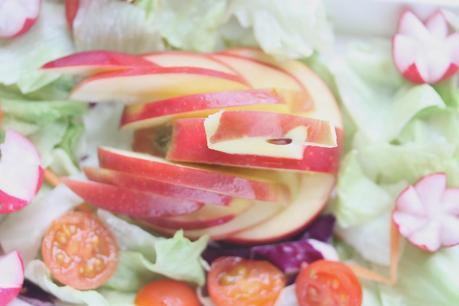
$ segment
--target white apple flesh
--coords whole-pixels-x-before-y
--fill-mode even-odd
[[[8,254],[0,256],[0,305],[8,305],[19,293],[22,287],[24,279],[24,266],[21,254],[15,251]]]

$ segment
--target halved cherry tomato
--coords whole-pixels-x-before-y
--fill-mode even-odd
[[[137,294],[135,302],[137,306],[200,306],[200,303],[196,293],[190,286],[183,282],[173,280],[163,279],[161,280],[153,281],[141,289]]]
[[[115,272],[119,257],[119,251],[115,240],[111,233],[94,214],[74,211],[67,213],[58,219],[54,221],[45,236],[42,243],[42,255],[45,263],[50,270],[53,277],[60,282],[80,290],[93,289],[98,287],[105,283]]]
[[[277,268],[267,261],[249,260],[243,259],[239,257],[222,257],[213,262],[208,277],[208,290],[211,298],[217,306],[269,306],[274,304],[278,296],[285,285],[286,281],[284,274]]]
[[[298,302],[300,306],[360,306],[362,303],[362,288],[357,277],[350,268],[343,264],[338,262],[325,260],[319,260],[307,266],[301,270],[296,280],[296,293]]]

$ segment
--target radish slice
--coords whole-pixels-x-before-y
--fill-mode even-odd
[[[20,210],[30,202],[41,187],[43,179],[43,170],[40,164],[40,157],[35,147],[30,141],[20,134],[12,130],[7,130],[5,136],[4,142],[0,146],[0,214],[14,212]]]
[[[405,11],[402,15],[400,19],[397,33],[393,36],[393,59],[397,68],[404,77],[408,80],[415,83],[434,83],[448,78],[457,72],[459,64],[459,33],[450,34],[447,20],[440,10],[431,15],[424,23],[411,11]]]
[[[39,14],[41,4],[41,0],[0,0],[0,38],[13,38],[25,33],[33,26]]]
[[[392,217],[402,236],[406,237],[410,242],[424,250],[432,252],[439,250],[442,247],[447,247],[459,244],[459,188],[447,188],[447,179],[445,173],[436,173],[425,176],[413,186],[407,187],[398,197]]]
[[[0,305],[8,305],[19,293],[22,287],[24,280],[24,266],[21,254],[17,250],[6,255],[0,256]]]

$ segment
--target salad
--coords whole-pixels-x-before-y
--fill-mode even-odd
[[[444,306],[459,305],[459,16],[445,9],[417,11],[415,6],[397,10],[390,37],[345,37],[336,33],[323,1],[227,0],[0,0],[0,306],[153,306],[157,305],[190,306]]]

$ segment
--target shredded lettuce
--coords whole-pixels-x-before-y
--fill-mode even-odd
[[[91,50],[98,49],[129,52],[132,53],[143,53],[156,51],[164,48],[162,39],[159,33],[158,28],[149,22],[148,14],[142,9],[146,8],[149,13],[155,6],[153,2],[142,1],[141,9],[124,1],[100,0],[80,0],[79,10],[75,18],[73,25],[74,41],[75,45],[78,50]]]
[[[232,18],[222,30],[224,39],[231,44],[245,42],[253,45],[257,45],[267,53],[284,58],[301,58],[311,56],[315,50],[322,51],[327,50],[333,42],[333,35],[327,19],[323,2],[319,0],[307,1],[295,0],[291,1],[259,0],[246,1],[240,0],[234,0],[229,3]]]

